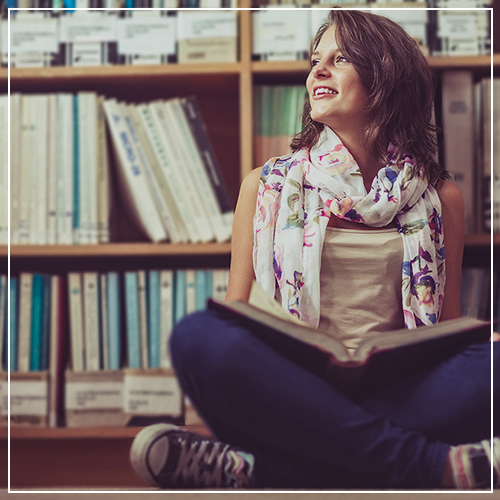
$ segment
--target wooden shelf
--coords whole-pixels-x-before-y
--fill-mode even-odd
[[[19,258],[76,257],[122,257],[183,256],[188,256],[229,255],[231,246],[230,243],[184,244],[140,243],[109,243],[111,244],[89,245],[17,245],[11,246],[11,257]],[[7,257],[7,247],[3,246],[0,249],[0,257]]]
[[[136,66],[130,65],[110,65],[91,67],[68,67],[26,68],[11,68],[11,82],[23,80],[67,80],[82,79],[92,80],[103,78],[133,79],[156,76],[205,75],[219,74],[224,75],[235,75],[241,72],[241,63],[201,63],[199,64],[177,64]],[[8,80],[8,69],[3,67],[0,71],[0,80]]]
[[[429,65],[435,69],[472,68],[487,68],[491,67],[492,59],[489,55],[483,56],[469,56],[465,57],[461,56],[433,56],[428,58]],[[252,72],[259,74],[304,73],[310,71],[310,65],[308,61],[275,61],[271,62],[265,61],[252,62]],[[500,68],[500,54],[493,54],[493,65]]]
[[[129,439],[134,437],[143,427],[97,427],[75,428],[41,428],[19,427],[11,427],[10,432],[10,436],[12,440],[66,439]],[[182,428],[204,436],[210,436],[210,432],[204,425],[193,425],[191,426],[181,426]],[[4,427],[0,429],[0,439],[8,439],[8,428]]]
[[[10,254],[12,258],[39,258],[62,257],[74,258],[81,257],[114,257],[183,256],[219,256],[229,255],[231,251],[231,243],[183,244],[141,243],[112,243],[97,245],[12,245]],[[488,247],[491,243],[490,234],[475,234],[466,236],[465,241],[465,247]],[[0,258],[8,256],[7,246],[3,245],[0,249]],[[500,246],[500,234],[494,234],[493,239],[493,246]]]

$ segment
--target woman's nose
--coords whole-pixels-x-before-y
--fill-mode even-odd
[[[316,78],[327,76],[329,75],[329,72],[327,68],[323,63],[319,62],[313,67],[313,76]]]

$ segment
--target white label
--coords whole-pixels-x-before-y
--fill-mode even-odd
[[[152,415],[179,415],[181,412],[181,404],[182,398],[180,389],[176,378],[172,376],[145,376],[125,375],[125,404],[124,409],[125,413]]]
[[[236,11],[230,11],[219,12],[213,11],[203,11],[199,12],[189,11],[179,11],[178,20],[179,31],[178,35],[180,40],[202,38],[219,38],[221,37],[236,38],[237,34]]]
[[[10,22],[10,44],[11,54],[31,52],[57,52],[59,48],[58,24],[56,20],[49,19],[31,22],[18,19]],[[8,38],[7,27],[7,21],[2,26],[2,45],[4,52],[7,52],[7,42]]]
[[[254,13],[253,54],[259,54],[299,52],[308,50],[311,37],[309,31],[311,24],[309,10],[287,11],[276,10],[263,11]]]
[[[471,16],[470,13],[460,14],[454,14],[444,13],[439,17],[438,30],[438,37],[443,38],[463,38],[463,39],[476,37],[477,32],[475,16]]]
[[[60,18],[60,38],[61,42],[111,42],[117,40],[117,20],[116,16],[104,16],[100,14],[93,14],[86,13],[82,15],[65,15]]]
[[[105,382],[96,381],[92,382],[66,382],[66,410],[80,410],[85,409],[89,410],[98,409],[123,409],[123,385],[121,381],[107,381]]]
[[[47,416],[48,404],[48,386],[47,381],[22,380],[16,381],[10,381],[10,393],[11,415]]]
[[[175,54],[176,48],[176,18],[171,16],[163,17],[142,17],[121,19],[118,23],[118,52],[121,54],[154,55],[169,54]]]

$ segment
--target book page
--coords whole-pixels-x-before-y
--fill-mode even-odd
[[[305,326],[310,328],[310,325],[296,317],[284,309],[282,307],[276,300],[270,297],[257,281],[253,281],[249,300],[249,304],[279,318]]]

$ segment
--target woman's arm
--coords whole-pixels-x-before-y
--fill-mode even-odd
[[[235,300],[248,301],[250,293],[252,282],[255,279],[253,267],[253,244],[254,240],[253,227],[253,220],[255,212],[261,167],[252,171],[242,182],[234,216],[231,246],[231,257],[230,276],[228,288],[226,295],[226,300]]]
[[[464,241],[464,231],[465,222],[463,197],[458,187],[451,183],[446,181],[440,181],[437,187],[437,191],[441,201],[442,207],[442,221],[444,233],[446,262],[446,280],[444,301],[442,310],[440,320],[445,320],[461,317],[461,304],[460,300],[461,286],[461,275]]]

